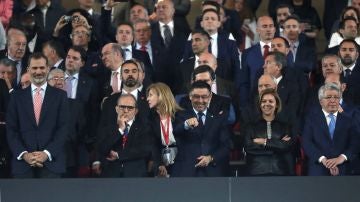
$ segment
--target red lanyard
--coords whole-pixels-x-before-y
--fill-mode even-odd
[[[169,144],[169,131],[170,121],[170,117],[167,117],[166,122],[167,127],[165,131],[165,126],[163,125],[162,120],[160,120],[161,130],[164,137],[165,143],[167,147]]]

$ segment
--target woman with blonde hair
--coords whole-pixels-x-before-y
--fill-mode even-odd
[[[177,111],[182,110],[177,104],[173,95],[169,87],[166,84],[158,82],[150,85],[147,89],[147,99],[149,106],[151,110],[149,120],[152,130],[155,148],[153,150],[153,158],[155,166],[155,174],[162,176],[170,176],[169,174],[177,153],[176,142],[173,132],[173,126],[175,119],[175,115]]]

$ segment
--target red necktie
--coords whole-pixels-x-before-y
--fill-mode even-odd
[[[147,50],[146,46],[142,45],[140,49],[142,51],[147,52]]]
[[[124,149],[128,139],[129,127],[126,123],[126,126],[124,130],[124,132],[122,136],[122,148]]]
[[[263,53],[264,60],[266,58],[269,53],[269,47],[270,49],[269,45],[265,45],[263,46],[264,50],[264,55]]]
[[[34,107],[34,112],[37,125],[39,125],[40,114],[42,106],[42,103],[43,99],[41,95],[41,88],[36,88],[33,101]]]

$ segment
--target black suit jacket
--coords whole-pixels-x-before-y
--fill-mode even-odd
[[[51,39],[52,34],[56,24],[62,15],[64,15],[66,11],[65,10],[60,4],[54,1],[51,1],[51,4],[46,13],[46,18],[45,27],[44,24],[44,20],[42,12],[40,8],[36,7],[30,11],[29,12],[29,13],[34,14],[36,23],[40,28],[42,34],[41,34],[40,38],[44,39],[44,41]]]
[[[192,73],[194,69],[195,63],[195,57],[191,57],[185,60],[182,60],[180,64],[178,66],[178,70],[177,68],[178,75],[175,89],[173,90],[175,91],[174,94],[187,94],[189,91],[191,83],[191,79]]]
[[[172,90],[175,84],[174,82],[177,77],[176,72],[176,67],[179,63],[183,55],[184,47],[188,33],[184,31],[176,20],[174,20],[174,34],[171,40],[170,44],[168,48],[165,47],[163,39],[161,35],[159,23],[155,23],[151,25],[152,34],[151,38],[151,42],[152,46],[158,46],[158,55],[154,61],[153,65],[155,70],[155,80],[160,81],[166,83]]]
[[[150,132],[148,125],[141,119],[135,118],[135,120],[131,126],[129,130],[128,138],[124,148],[122,148],[123,143],[122,134],[120,133],[117,125],[110,125],[103,130],[104,136],[102,140],[99,145],[99,150],[105,166],[104,171],[105,176],[110,177],[115,173],[122,170],[124,177],[142,177],[146,176],[147,171],[146,166],[147,166],[146,161],[149,158],[151,150],[150,137]],[[119,159],[114,162],[107,161],[106,158],[110,152],[110,150],[116,151],[118,153]]]
[[[360,83],[359,85],[360,77],[360,60],[358,59],[354,68],[351,73],[351,75],[347,78],[344,79],[345,83],[347,84],[346,87],[345,91],[343,92],[343,96],[344,100],[348,103],[351,103],[357,106],[360,106]],[[344,73],[342,73],[341,76],[344,76]]]
[[[69,113],[68,122],[69,129],[68,130],[68,134],[65,141],[66,161],[67,167],[72,167],[77,165],[78,163],[78,148],[80,143],[86,143],[86,129],[87,129],[85,112],[84,108],[84,104],[78,100],[74,99],[68,99],[69,108],[71,113]]]
[[[9,91],[4,80],[0,78],[0,162],[4,164],[0,166],[0,171],[5,173],[1,173],[0,176],[1,177],[6,175],[5,171],[1,169],[6,166],[8,167],[8,165],[3,165],[6,164],[4,163],[9,164],[10,153],[8,143],[7,145],[6,132],[6,126],[5,113],[7,109],[9,97]]]
[[[173,168],[173,172],[172,176],[177,177],[215,177],[226,176],[226,172],[229,161],[229,153],[231,145],[230,134],[226,122],[227,117],[223,114],[218,115],[214,115],[208,110],[206,117],[205,123],[203,127],[196,127],[192,129],[185,130],[184,124],[187,119],[197,116],[192,109],[181,112],[179,112],[176,118],[176,125],[174,128],[174,132],[177,142],[178,150],[178,154]],[[195,165],[198,161],[197,158],[202,155],[210,155],[213,157],[214,161],[204,168],[196,168]]]
[[[99,119],[100,107],[99,109],[100,103],[98,95],[98,87],[96,81],[94,80],[84,73],[80,72],[79,74],[79,78],[78,82],[76,95],[75,99],[83,103],[85,111],[87,128],[86,134],[87,143],[94,143],[95,141],[97,124]]]
[[[31,91],[31,86],[25,89],[21,89],[14,92],[11,97],[7,113],[7,136],[9,145],[13,155],[12,162],[12,174],[21,174],[27,172],[31,167],[23,160],[17,160],[16,158],[24,151],[30,152],[48,150],[52,157],[52,161],[45,161],[44,166],[51,171],[55,173],[63,173],[65,170],[65,158],[64,143],[68,130],[68,120],[67,120],[69,111],[66,93],[62,90],[57,89],[48,85],[46,89],[40,116],[39,125],[36,124]]]
[[[145,86],[148,86],[151,82],[152,84],[154,71],[153,69],[150,58],[147,52],[146,52],[139,50],[135,49],[135,47],[133,47],[132,50],[132,57],[139,60],[143,62],[145,66],[145,77],[143,82]]]

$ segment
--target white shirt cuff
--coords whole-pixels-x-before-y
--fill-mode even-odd
[[[345,159],[346,162],[348,159],[346,155],[345,154],[341,154],[341,157],[342,155]]]
[[[321,156],[318,161],[319,161],[320,164],[324,158],[327,158],[325,156]]]
[[[24,151],[19,154],[21,155],[18,155],[17,160],[23,160],[22,156],[26,153],[29,153],[26,151]]]
[[[43,152],[45,152],[47,154],[49,162],[50,161],[52,161],[52,158],[50,152],[47,150],[43,150]]]
[[[184,123],[184,129],[187,130],[190,128],[190,127],[186,121]]]
[[[94,161],[92,164],[92,166],[99,165],[102,163],[99,161]]]

